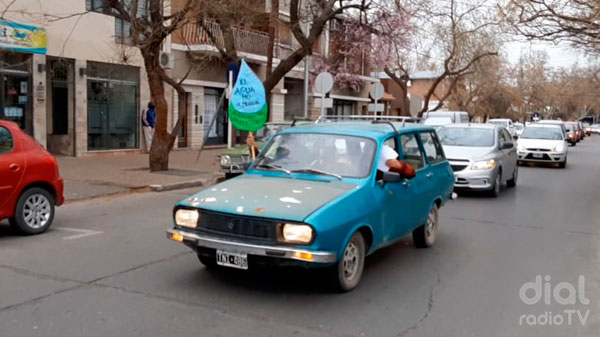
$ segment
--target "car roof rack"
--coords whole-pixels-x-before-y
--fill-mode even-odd
[[[345,115],[343,116],[321,116],[314,122],[317,123],[331,122],[350,121],[363,121],[370,122],[374,121],[397,122],[402,122],[402,127],[407,123],[419,123],[423,119],[418,117],[404,116],[384,116],[362,115]]]
[[[296,122],[305,122],[303,121],[309,122],[313,122],[317,123],[317,120],[309,118],[295,118],[290,126],[293,127],[298,123]]]

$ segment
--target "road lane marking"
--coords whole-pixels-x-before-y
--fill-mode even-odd
[[[91,230],[74,228],[64,227],[57,227],[56,230],[61,230],[71,232],[79,233],[80,234],[70,235],[72,236],[63,237],[63,240],[71,240],[78,239],[94,235],[103,233],[104,232]]]

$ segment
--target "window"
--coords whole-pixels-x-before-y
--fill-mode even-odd
[[[512,138],[509,132],[505,129],[502,130],[503,140],[501,141],[506,142],[512,142]]]
[[[469,116],[466,114],[460,114],[460,122],[463,123],[468,123],[469,121]]]
[[[420,149],[418,141],[415,134],[406,134],[401,136],[402,152],[404,161],[414,167],[415,170],[417,170],[424,167],[424,163],[423,156]]]
[[[333,108],[333,112],[332,114],[336,116],[345,116],[352,115],[354,112],[354,102],[351,101],[334,99]]]
[[[13,147],[13,141],[12,136],[9,131],[5,128],[4,127],[0,127],[0,154],[8,153],[12,151]]]
[[[421,132],[421,138],[426,155],[429,163],[436,163],[444,160],[443,151],[436,135],[431,132]]]
[[[115,39],[116,43],[131,45],[132,44],[131,31],[131,23],[124,20],[116,16],[115,21]]]
[[[198,104],[195,104],[194,107],[194,124],[203,124],[202,115],[200,114]]]
[[[107,0],[86,0],[86,10],[109,15],[114,14],[107,2]]]

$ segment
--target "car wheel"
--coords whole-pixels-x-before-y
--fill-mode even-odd
[[[330,269],[330,278],[332,285],[337,291],[346,292],[355,288],[360,282],[364,269],[364,264],[366,253],[366,244],[363,236],[360,232],[356,232],[345,247],[342,257],[338,263]]]
[[[430,210],[426,223],[415,229],[412,233],[414,243],[416,248],[427,248],[433,246],[437,235],[438,225],[438,206],[434,203]]]
[[[565,161],[559,163],[559,168],[566,168],[567,163],[567,159],[563,160]]]
[[[502,172],[500,171],[499,170],[494,180],[494,183],[490,191],[488,192],[491,197],[498,197],[501,191],[502,183],[501,184],[502,180],[501,178],[502,176]]]
[[[27,235],[41,234],[48,229],[52,223],[55,210],[54,199],[49,192],[41,188],[35,187],[26,190],[19,198],[15,211],[14,217],[10,219],[10,224],[22,234]]]
[[[216,258],[215,256],[199,254],[197,254],[199,261],[208,269],[212,269],[216,267],[217,267]]]
[[[577,142],[571,142],[571,144],[570,142],[571,146],[576,146]]]
[[[512,188],[516,187],[516,186],[518,179],[518,165],[516,165],[514,169],[512,178],[511,179],[507,181],[507,187],[511,187]]]

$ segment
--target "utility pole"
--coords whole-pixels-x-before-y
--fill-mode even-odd
[[[271,75],[273,67],[273,59],[275,54],[277,29],[279,18],[279,0],[271,0],[271,4],[269,20],[269,33],[267,62],[266,75],[268,77]],[[272,116],[272,95],[270,91],[266,93],[267,98],[267,102],[269,109],[269,116],[268,120],[271,120]]]

